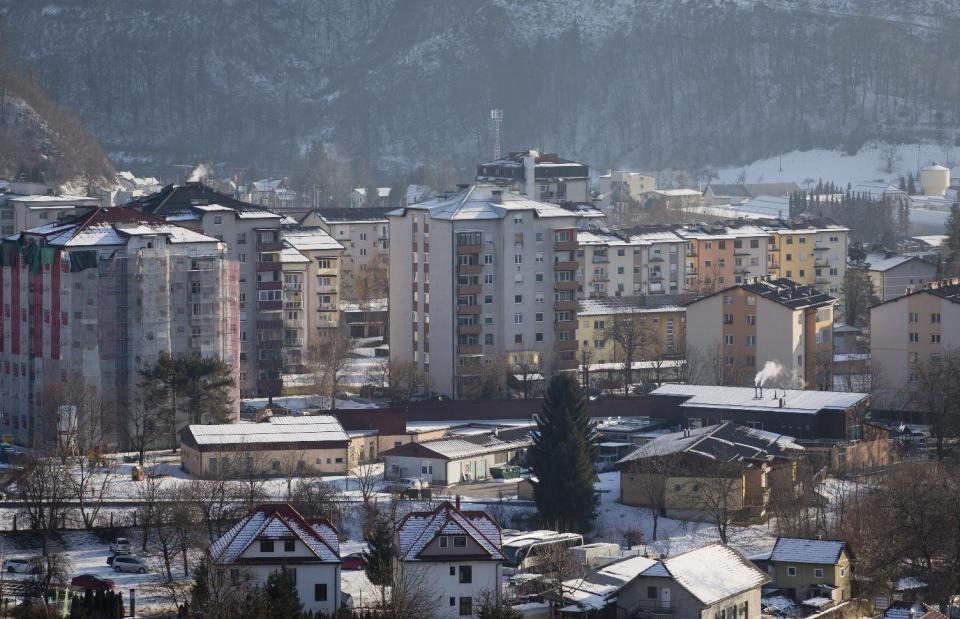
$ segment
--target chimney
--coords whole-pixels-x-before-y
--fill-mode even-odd
[[[785,403],[785,398],[780,398],[779,401],[779,407],[782,408],[784,407]]]
[[[460,496],[458,493],[455,498],[455,507],[457,511],[460,511],[460,507],[461,503]]]
[[[492,195],[494,203],[498,204],[502,204],[503,190],[497,189],[492,191]]]
[[[759,399],[762,399],[763,396],[762,383],[759,387]]]

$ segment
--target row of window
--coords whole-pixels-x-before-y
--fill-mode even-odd
[[[930,344],[937,344],[941,343],[941,333],[930,333]],[[919,343],[920,339],[920,334],[917,332],[909,332],[909,343]]]
[[[917,312],[909,312],[909,322],[917,325],[920,321],[920,314]],[[930,313],[930,324],[941,324],[941,313]]]

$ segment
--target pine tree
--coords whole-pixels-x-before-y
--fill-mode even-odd
[[[295,581],[290,570],[282,568],[270,574],[264,588],[270,610],[270,617],[298,618],[303,616],[303,608],[298,595]]]
[[[907,190],[907,186],[906,182],[905,177],[901,175],[899,178],[899,182],[898,187],[901,191],[905,191]]]
[[[953,205],[945,223],[946,244],[949,257],[954,258],[960,257],[960,206]]]
[[[367,544],[368,550],[363,554],[366,562],[366,574],[371,583],[378,586],[386,586],[391,582],[393,554],[391,549],[393,532],[388,521],[379,514],[372,527],[364,538]]]
[[[912,173],[910,173],[907,178],[906,188],[908,195],[916,195],[916,186],[914,177]]]
[[[556,526],[559,530],[586,532],[596,517],[597,499],[594,490],[596,474],[595,464],[597,452],[593,425],[589,417],[583,393],[573,377],[563,374],[553,376],[545,389],[544,401],[533,438],[533,444],[527,453],[527,459],[537,480],[534,484],[534,498],[544,526]]]

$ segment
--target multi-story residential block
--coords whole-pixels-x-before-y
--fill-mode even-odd
[[[279,395],[281,391],[284,354],[284,293],[281,228],[283,218],[279,215],[215,191],[200,182],[189,182],[184,185],[168,185],[159,192],[133,202],[129,205],[152,215],[204,233],[223,241],[227,246],[230,258],[238,263],[240,338],[240,359],[239,382],[242,397]]]
[[[736,385],[753,385],[758,371],[768,362],[774,362],[778,369],[770,384],[790,388],[830,389],[833,348],[832,328],[837,300],[827,294],[785,279],[775,279],[737,285],[689,303],[686,308],[686,346],[688,355],[692,354],[709,369],[710,376],[701,377],[719,384]]]
[[[335,615],[341,609],[341,563],[338,531],[328,519],[307,519],[288,504],[263,504],[256,507],[209,546],[208,554],[211,562],[229,572],[229,582],[222,583],[224,587],[264,586],[271,574],[282,570],[288,572],[292,579],[300,602],[307,611],[328,615]]]
[[[616,170],[611,170],[599,177],[600,207],[617,211],[623,210],[630,201],[637,202],[641,201],[643,194],[656,189],[656,176],[640,172],[636,172]]]
[[[868,274],[873,284],[874,291],[878,299],[882,302],[901,296],[909,290],[918,289],[937,279],[937,265],[915,256],[908,256],[891,253],[869,253],[862,267]],[[852,265],[847,268],[860,268]]]
[[[687,290],[692,292],[709,293],[731,285],[743,283],[768,274],[768,245],[769,233],[759,226],[740,222],[729,222],[707,225],[688,226],[677,229],[677,234],[688,242],[685,273]]]
[[[624,362],[625,357],[622,345],[608,336],[613,326],[620,321],[632,321],[641,348],[635,352],[636,360],[662,360],[682,356],[685,344],[686,308],[667,297],[636,297],[623,299],[592,299],[580,301],[577,314],[578,322],[579,359],[588,359],[589,363],[596,364]]]
[[[588,186],[589,178],[589,169],[587,165],[561,158],[557,154],[540,153],[535,150],[512,152],[505,158],[479,164],[477,168],[476,181],[481,182],[488,182],[500,185],[532,200],[555,203],[566,202],[587,202],[589,198]]]
[[[960,279],[937,282],[874,306],[870,311],[870,340],[871,364],[882,374],[885,383],[884,390],[893,393],[905,393],[919,403],[920,379],[918,366],[936,359],[943,351],[960,348],[960,329],[956,328],[960,321]]]
[[[569,369],[576,366],[576,327],[577,215],[555,205],[534,201],[488,184],[480,184],[390,213],[390,319],[391,359],[415,362],[430,374],[435,390],[458,397],[476,394],[484,378],[499,367],[528,361]]]
[[[798,222],[786,222],[779,220],[764,223],[764,227],[770,231],[770,241],[768,263],[770,276],[776,278],[786,278],[801,284],[819,289],[837,298],[843,306],[842,294],[847,262],[847,245],[849,229],[826,219],[809,219]]]
[[[578,233],[580,268],[578,272],[578,297],[595,298],[646,295],[679,294],[685,290],[685,270],[688,241],[675,232],[675,226],[648,226],[608,232],[596,229],[582,231]]]
[[[12,182],[5,185],[4,190],[0,192],[0,236],[10,236],[19,232],[54,222],[60,218],[80,214],[100,205],[96,197],[64,196],[52,195],[50,187],[39,183]]]
[[[284,280],[283,295],[285,358],[295,358],[293,343],[299,342],[306,352],[316,348],[340,327],[340,283],[339,268],[344,247],[320,227],[309,228],[296,226],[283,228],[281,235],[284,245],[281,257],[283,264]]]
[[[237,266],[219,240],[125,207],[97,208],[82,215],[22,232],[15,239],[4,240],[0,257],[0,281],[3,311],[0,321],[0,413],[2,430],[20,444],[31,445],[55,435],[61,407],[75,407],[92,389],[109,418],[101,419],[107,447],[126,447],[132,421],[126,416],[134,407],[134,392],[140,379],[137,371],[154,362],[161,353],[178,354],[194,353],[218,357],[236,371],[238,367],[238,313]],[[174,435],[159,438],[165,447],[174,444]],[[233,393],[235,415],[240,411],[238,393]],[[178,419],[177,425],[210,420]]]
[[[485,599],[495,603],[501,598],[501,566],[504,560],[500,527],[486,512],[461,510],[458,496],[456,503],[444,502],[431,511],[414,511],[405,516],[397,525],[394,546],[396,557],[394,564],[397,585],[408,588],[407,595],[418,595],[425,604],[434,609],[434,616],[448,618],[473,616]]]
[[[340,291],[344,300],[354,302],[366,302],[385,297],[387,292],[385,284],[389,251],[389,234],[390,228],[387,214],[391,209],[387,208],[372,207],[368,208],[328,209],[313,210],[300,220],[302,225],[320,227],[343,246],[339,275],[341,279]]]

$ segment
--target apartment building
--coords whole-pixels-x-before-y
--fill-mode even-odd
[[[530,150],[512,152],[505,158],[478,164],[476,182],[493,183],[533,200],[555,203],[566,202],[587,202],[589,198],[589,167],[584,164],[562,158],[555,154]]]
[[[591,364],[599,364],[623,362],[625,356],[621,345],[609,337],[609,330],[618,321],[632,321],[642,341],[640,348],[636,353],[636,361],[647,360],[659,360],[681,357],[684,351],[686,332],[686,308],[676,300],[668,297],[634,297],[619,299],[591,299],[579,301],[577,312],[579,351],[585,353]],[[578,353],[578,360],[584,357]]]
[[[128,435],[132,391],[139,382],[138,370],[155,361],[160,353],[215,355],[232,367],[238,369],[238,317],[237,264],[217,239],[125,207],[95,208],[82,215],[28,230],[3,241],[0,257],[0,289],[3,311],[0,321],[0,433],[10,435],[17,443],[30,446],[54,435],[64,407],[78,406],[78,399],[93,389],[107,418],[103,419],[104,441],[108,447],[129,448]],[[175,436],[164,436],[158,445],[172,446]],[[239,393],[233,393],[234,411],[239,414]]]
[[[226,243],[230,258],[238,263],[240,339],[240,356],[239,381],[242,397],[261,397],[281,394],[282,388],[282,375],[284,367],[284,301],[281,227],[283,218],[279,215],[213,190],[201,182],[189,182],[184,185],[167,185],[158,193],[131,202],[130,206],[151,215],[201,232]],[[289,351],[288,357],[297,355],[296,351]]]
[[[606,209],[623,210],[629,202],[640,202],[643,194],[656,189],[656,176],[648,173],[617,170],[611,170],[599,177],[600,207]]]
[[[344,300],[357,302],[385,296],[386,288],[380,284],[384,278],[373,273],[382,274],[387,270],[386,264],[389,254],[389,223],[387,215],[391,208],[366,207],[360,208],[320,209],[311,211],[299,221],[303,226],[320,227],[344,247],[341,257],[339,275],[341,279],[340,291]]]
[[[712,224],[702,224],[678,228],[676,234],[688,242],[685,274],[687,291],[709,293],[729,286],[743,283],[768,274],[768,252],[769,232],[757,225],[740,222],[729,222]]]
[[[775,278],[786,278],[806,286],[817,288],[837,298],[843,306],[842,292],[847,262],[847,246],[849,229],[824,218],[818,218],[794,222],[779,220],[764,223],[764,227],[770,231],[770,239],[768,259],[769,275]]]
[[[0,236],[10,236],[19,232],[54,222],[60,218],[80,214],[99,205],[99,199],[92,197],[53,195],[51,187],[38,183],[13,182],[4,185],[4,190],[0,192]]]
[[[576,366],[576,327],[577,215],[552,204],[533,201],[490,184],[476,184],[449,195],[390,212],[390,315],[391,359],[415,362],[430,374],[435,390],[461,398],[476,394],[482,380],[497,363],[516,364],[526,360],[569,369]]]
[[[320,227],[285,226],[281,232],[284,248],[281,254],[284,276],[283,299],[285,348],[291,347],[294,342],[300,342],[303,353],[315,348],[339,328],[341,320],[340,308],[340,283],[339,268],[344,247]],[[296,354],[291,351],[287,356],[294,358]]]
[[[871,341],[871,363],[883,374],[885,389],[891,392],[904,391],[909,395],[916,395],[920,387],[919,365],[936,359],[943,351],[960,347],[960,329],[956,328],[960,321],[960,279],[937,282],[874,306],[870,309]]]
[[[695,354],[698,362],[710,371],[702,379],[725,385],[753,385],[757,373],[768,362],[775,362],[779,368],[770,385],[782,387],[816,389],[830,389],[833,352],[832,327],[837,300],[830,295],[786,279],[755,281],[734,286],[687,304],[686,340],[687,355]]]
[[[578,297],[583,298],[596,298],[647,295],[679,294],[684,291],[686,282],[685,271],[688,241],[675,232],[675,226],[647,226],[621,230],[605,231],[595,228],[578,232],[580,267],[578,271]]]

